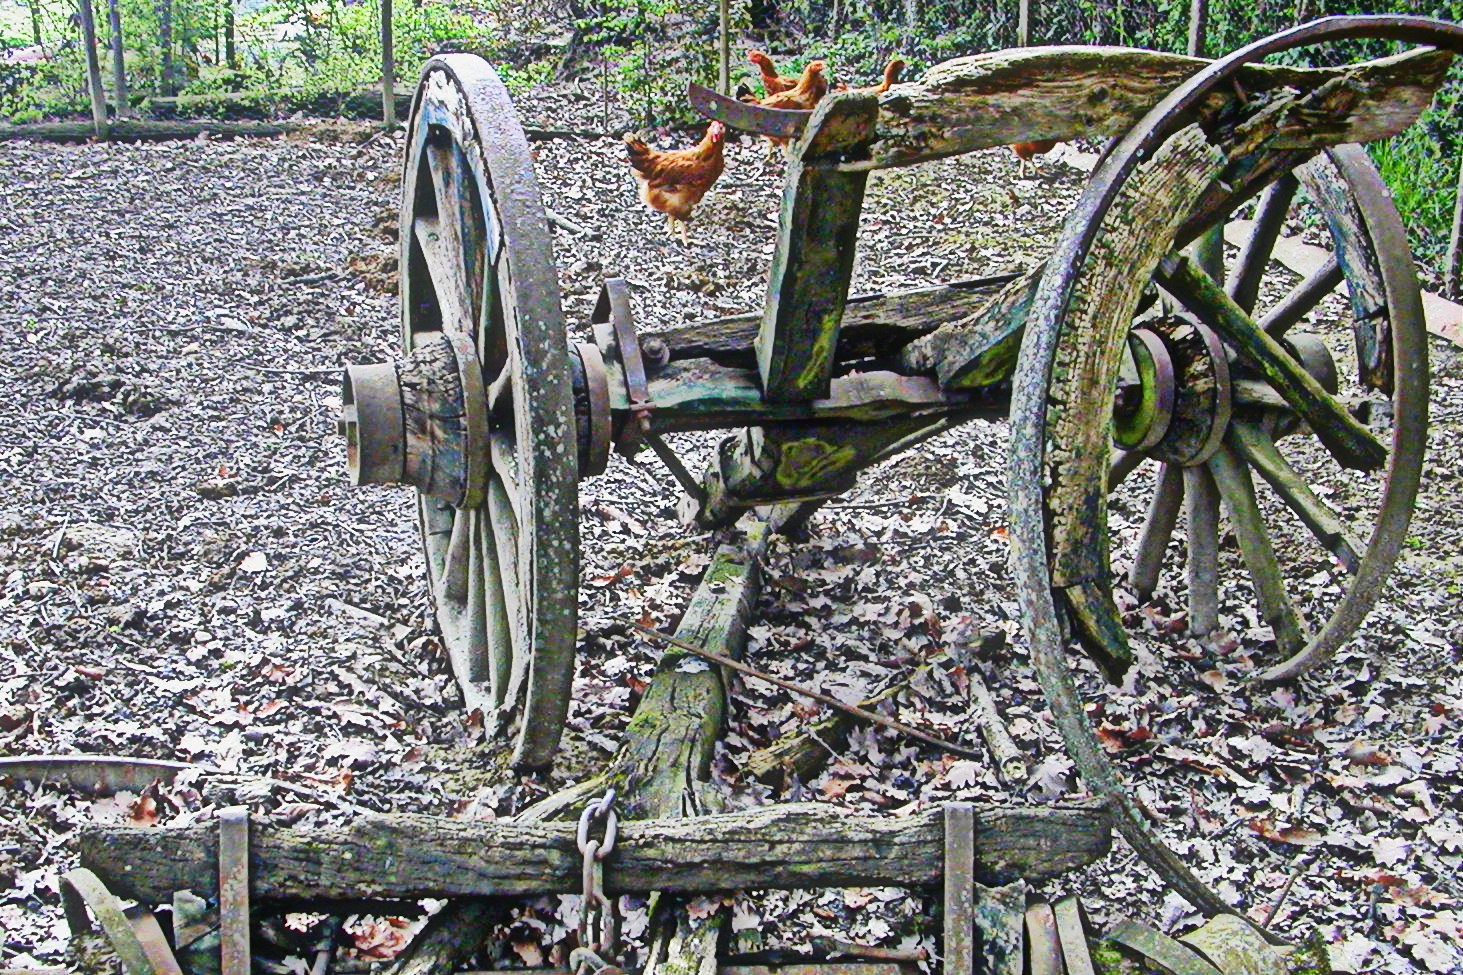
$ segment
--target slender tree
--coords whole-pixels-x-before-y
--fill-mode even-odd
[[[105,134],[107,126],[105,103],[99,61],[97,54],[97,36],[91,0],[78,0],[78,12],[86,63],[88,84],[94,124],[96,134],[99,138]]]
[[[120,118],[127,114],[128,103],[124,56],[124,44],[121,23],[120,0],[108,0],[108,13],[111,38],[111,49],[115,110],[116,116]]]
[[[173,57],[173,0],[158,0],[155,8],[158,20],[158,33],[160,56],[159,60],[160,88],[163,94],[171,94],[175,73]]]
[[[392,0],[381,0],[382,83],[383,99],[383,123],[386,128],[392,128],[396,125],[395,98],[395,73],[393,43],[393,9]]]

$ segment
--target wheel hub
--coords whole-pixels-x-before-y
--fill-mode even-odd
[[[401,362],[346,367],[343,383],[339,429],[346,441],[348,470],[352,485],[388,483],[406,484],[460,509],[480,505],[491,464],[488,443],[489,418],[481,365],[470,339],[457,333],[425,332],[417,334],[411,354]]]

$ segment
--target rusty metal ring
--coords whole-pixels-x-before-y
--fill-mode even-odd
[[[1128,341],[1141,380],[1142,400],[1137,410],[1125,418],[1114,417],[1114,441],[1125,450],[1140,452],[1150,449],[1162,440],[1173,420],[1176,395],[1174,363],[1162,338],[1148,328],[1136,328],[1129,333]]]
[[[587,412],[584,451],[581,457],[580,478],[596,476],[606,471],[612,438],[612,414],[610,404],[607,375],[602,354],[595,343],[577,343],[572,347],[579,359],[585,381],[585,395]]]

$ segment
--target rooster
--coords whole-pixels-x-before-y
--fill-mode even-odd
[[[764,52],[757,50],[748,50],[748,59],[759,68],[766,97],[792,89],[798,82],[798,78],[779,75],[770,57]]]
[[[826,62],[820,58],[809,62],[793,88],[764,98],[758,103],[767,108],[790,110],[812,110],[828,92],[828,82],[825,76]],[[786,145],[789,140],[785,137],[767,135],[768,145],[768,159],[775,155],[776,149]]]
[[[674,235],[678,223],[683,245],[689,246],[688,222],[691,211],[722,174],[724,167],[724,124],[719,121],[712,121],[705,135],[696,146],[678,150],[656,150],[636,137],[626,134],[624,138],[642,201],[667,215],[667,232]]]
[[[1018,172],[1020,176],[1025,177],[1027,164],[1032,163],[1033,170],[1035,167],[1034,158],[1051,150],[1057,144],[1057,140],[1044,139],[1017,143],[1009,146],[1018,158]]]

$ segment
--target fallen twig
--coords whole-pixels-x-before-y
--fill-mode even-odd
[[[996,703],[977,666],[973,662],[966,668],[971,702],[971,709],[976,718],[981,735],[996,762],[996,773],[1005,785],[1012,786],[1024,782],[1030,775],[1029,764],[1002,721]]]
[[[813,699],[863,720],[924,742],[949,753],[975,759],[985,758],[983,753],[925,733],[889,718],[842,702],[813,688],[769,675],[732,659],[705,649],[660,631],[633,622],[628,624],[633,629],[709,660],[722,666],[775,685],[781,688]]]

